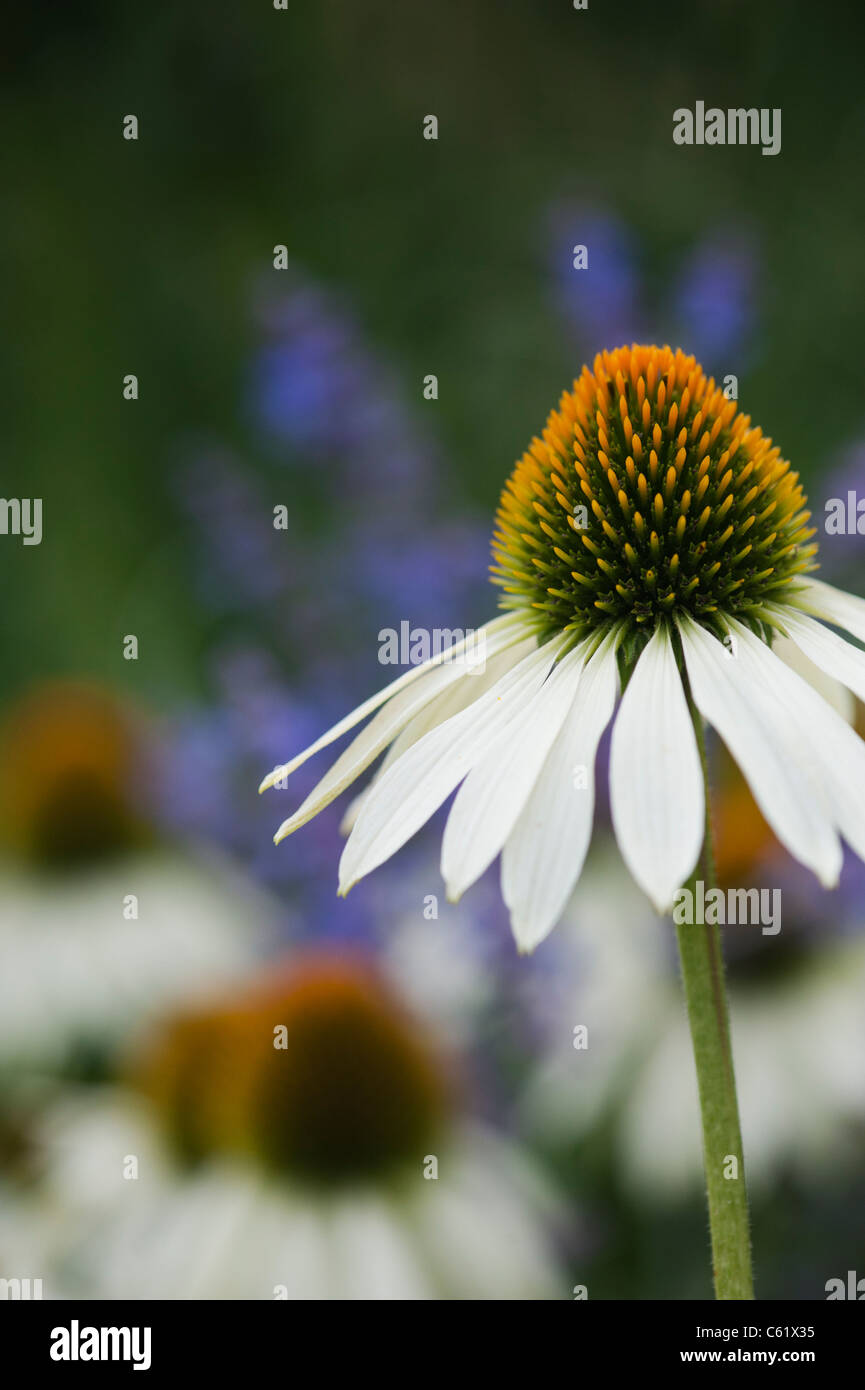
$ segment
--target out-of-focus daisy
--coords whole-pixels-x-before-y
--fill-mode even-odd
[[[584,908],[582,892],[567,913],[554,942],[561,947],[562,995],[551,1011],[552,1031],[548,1046],[521,1099],[521,1123],[534,1140],[560,1146],[587,1139],[602,1119],[609,1125],[616,1168],[624,1186],[640,1196],[677,1203],[698,1193],[703,1182],[698,1100],[692,1051],[672,960],[665,961],[661,926],[645,912],[628,918],[615,910],[622,897],[622,884],[601,884],[589,873],[587,908],[608,904],[600,919]],[[730,969],[727,982],[749,1185],[755,1201],[791,1170],[808,1180],[857,1171],[865,1122],[865,1083],[861,1061],[865,1045],[865,1018],[861,1005],[865,981],[865,946],[860,939],[826,943],[800,942],[780,960],[775,942],[767,949],[766,972],[750,977],[744,962]],[[650,959],[640,990],[629,985],[634,947],[639,965]],[[574,1052],[571,1031],[578,1024],[587,1028],[586,1050]],[[574,968],[581,945],[582,968]]]
[[[548,1224],[556,1209],[546,1188],[513,1145],[459,1116],[448,1070],[391,993],[360,959],[305,958],[219,1007],[182,1015],[155,1036],[134,1071],[140,1098],[116,1090],[58,1107],[43,1129],[44,1203],[66,1214],[50,1271],[55,1294],[115,1298],[407,1299],[567,1297],[569,1290],[548,1240]]]
[[[271,910],[261,895],[242,885],[221,861],[193,859],[159,848],[139,810],[144,746],[134,722],[112,698],[95,688],[57,684],[32,693],[8,714],[0,739],[0,816],[2,896],[0,911],[0,1067],[26,1062],[52,1067],[74,1060],[87,1061],[136,1024],[176,1001],[219,986],[250,964],[268,931]]]
[[[566,321],[570,339],[581,353],[601,341],[627,341],[642,337],[649,323],[668,337],[688,342],[699,357],[717,370],[733,362],[740,373],[752,359],[757,324],[761,265],[757,248],[745,226],[734,221],[720,226],[716,220],[701,238],[688,246],[678,246],[670,277],[651,284],[642,257],[641,235],[617,212],[608,206],[562,199],[549,206],[544,217],[544,246],[549,269],[552,307]],[[575,246],[584,244],[588,253],[588,265],[576,273],[573,266]]]
[[[790,1169],[809,1176],[859,1170],[865,1109],[865,1014],[861,1005],[865,986],[865,945],[860,938],[794,952],[794,958],[752,982],[732,970],[728,982],[740,1104],[751,1193],[756,1195]],[[618,1158],[625,1178],[637,1191],[661,1193],[670,1201],[699,1190],[702,1166],[697,1098],[687,1024],[676,1004],[676,992],[671,979],[665,1022],[634,1073],[616,1131]]]
[[[341,893],[394,854],[459,786],[444,832],[441,866],[450,898],[458,898],[502,852],[502,888],[519,945],[530,951],[557,921],[580,874],[592,829],[595,752],[622,690],[610,755],[611,810],[618,844],[633,877],[661,912],[694,868],[704,838],[705,788],[692,708],[717,730],[741,768],[768,823],[786,849],[828,885],[838,882],[842,837],[865,858],[865,746],[835,709],[771,649],[776,633],[785,636],[830,679],[865,694],[865,655],[826,624],[865,640],[865,602],[811,578],[816,552],[802,488],[777,448],[682,351],[636,345],[600,354],[576,381],[515,469],[502,495],[494,544],[494,576],[509,611],[482,629],[483,676],[477,670],[478,641],[470,638],[407,672],[266,778],[262,789],[281,782],[302,763],[368,717],[372,719],[278,832],[277,840],[301,827],[351,784],[386,748],[389,754],[356,815],[340,866]]]

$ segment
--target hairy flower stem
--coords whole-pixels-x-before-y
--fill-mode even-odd
[[[732,1054],[722,952],[717,925],[680,924],[676,926],[682,974],[698,1083],[701,1113],[715,1293],[718,1300],[749,1300],[754,1299],[748,1210],[742,1143]],[[705,838],[698,870],[707,891],[717,886],[712,845],[705,744],[702,722],[694,704],[683,672],[707,789]]]

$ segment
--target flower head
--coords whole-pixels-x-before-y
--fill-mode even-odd
[[[145,1090],[156,1100],[179,1154],[192,1162],[217,1153],[251,1156],[272,1172],[297,1180],[338,1185],[377,1178],[412,1163],[418,1172],[444,1117],[446,1088],[439,1068],[390,994],[368,969],[319,955],[305,960],[227,1005],[201,1009],[177,1019],[158,1040],[139,1075]]]
[[[8,712],[0,732],[0,880],[4,906],[0,919],[0,1070],[14,1074],[33,1067],[98,1074],[110,1067],[121,1036],[181,997],[187,998],[236,976],[272,933],[276,907],[262,894],[253,894],[217,855],[200,856],[164,846],[141,804],[160,746],[146,722],[106,689],[69,682],[51,682],[28,691]]]
[[[60,682],[32,690],[9,712],[0,735],[0,838],[17,857],[37,867],[64,870],[90,866],[142,847],[151,837],[136,807],[131,781],[139,762],[138,732],[119,704],[100,689]]]
[[[811,578],[816,553],[799,479],[772,444],[683,352],[636,345],[599,355],[564,397],[504,488],[494,543],[494,578],[505,590],[505,613],[484,628],[485,665],[481,675],[463,643],[404,674],[263,781],[262,791],[369,716],[374,716],[279,831],[277,840],[299,828],[354,781],[386,749],[390,750],[368,791],[353,804],[339,875],[342,893],[397,851],[457,788],[442,845],[442,870],[450,898],[457,899],[501,853],[502,889],[520,949],[532,949],[556,923],[579,876],[592,832],[595,760],[601,736],[615,714],[610,749],[610,802],[616,838],[632,875],[661,912],[695,867],[704,836],[706,795],[698,738],[704,720],[715,728],[747,780],[757,805],[779,841],[828,887],[839,881],[842,837],[865,859],[865,747],[826,693],[842,685],[865,698],[865,653],[823,625],[839,626],[865,642],[865,602]],[[806,669],[819,676],[820,690],[793,667],[791,645]]]
[[[551,413],[542,437],[534,439],[504,488],[496,522],[494,578],[505,590],[507,608],[530,608],[538,617],[540,636],[566,631],[608,630],[619,621],[650,635],[661,621],[684,614],[708,623],[725,613],[751,623],[772,620],[766,605],[781,597],[793,577],[812,567],[815,550],[798,476],[775,448],[690,356],[665,348],[635,347],[600,354]]]
[[[568,1286],[550,1238],[551,1223],[564,1215],[554,1191],[524,1152],[466,1111],[437,1055],[395,992],[384,986],[365,958],[316,953],[296,957],[228,994],[221,992],[154,1023],[154,1033],[133,1055],[133,1085],[67,1090],[32,1129],[32,1167],[40,1173],[42,1207],[55,1215],[42,1246],[46,1279],[60,1296],[334,1299],[557,1298]],[[143,1181],[131,1183],[118,1171],[117,1152],[136,1156]],[[32,1245],[33,1219],[24,1227]]]

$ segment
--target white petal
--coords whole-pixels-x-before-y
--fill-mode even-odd
[[[669,633],[662,623],[646,646],[627,685],[613,730],[610,772],[611,811],[617,842],[632,875],[661,913],[669,909],[676,892],[694,868],[704,834],[705,788],[696,739]]]
[[[472,692],[483,679],[483,672],[468,670],[464,664],[454,660],[428,671],[423,680],[399,692],[381,709],[343,752],[293,815],[283,822],[273,839],[277,843],[313,818],[356,780],[409,723],[452,687],[457,685],[466,687],[465,703],[472,698]],[[534,638],[515,643],[511,629],[493,635],[485,645],[485,661],[500,655],[502,646],[511,648],[503,654],[508,658],[514,650],[518,654],[506,663],[505,669],[519,661],[519,652],[534,648]]]
[[[400,1206],[371,1191],[344,1199],[330,1214],[330,1227],[334,1282],[342,1300],[411,1301],[430,1299],[434,1296],[413,1245],[409,1225],[403,1220]]]
[[[528,656],[469,707],[425,735],[375,784],[344,849],[340,864],[340,893],[344,894],[359,879],[390,857],[425,823],[541,685],[561,648],[562,639],[553,639]]]
[[[613,713],[618,685],[615,636],[605,640],[582,670],[573,703],[552,746],[530,796],[506,844],[502,856],[502,896],[510,911],[513,932],[521,953],[531,951],[547,936],[564,910],[583,865],[590,840],[594,810],[594,768],[599,740]]]
[[[347,715],[306,749],[286,763],[275,768],[261,783],[259,791],[264,791],[289,775],[310,757],[339,738],[408,686],[446,662],[456,662],[457,669],[464,670],[466,663],[457,659],[467,650],[473,654],[479,641],[484,641],[488,653],[491,640],[503,633],[512,633],[514,642],[524,634],[525,622],[518,614],[508,613],[492,621],[428,661],[410,669]]]
[[[270,1226],[270,1238],[257,1241],[255,1265],[260,1272],[262,1284],[268,1276],[271,1289],[280,1284],[285,1286],[288,1301],[323,1301],[333,1297],[335,1280],[327,1227],[317,1206],[313,1205],[302,1191],[296,1195],[289,1190],[276,1193],[261,1213]],[[263,1248],[268,1250],[266,1265],[263,1256]],[[255,1248],[252,1240],[247,1235],[248,1243]]]
[[[483,873],[501,849],[526,802],[546,756],[573,699],[584,658],[584,647],[569,652],[557,665],[542,687],[471,771],[458,792],[447,821],[442,844],[441,871],[446,883],[448,900],[456,901]]]
[[[796,591],[793,600],[796,604],[814,615],[848,631],[865,643],[865,600],[816,579],[808,579],[801,590]]]
[[[559,1297],[566,1286],[564,1272],[558,1267],[550,1231],[562,1223],[563,1213],[544,1182],[523,1154],[474,1126],[458,1138],[459,1146],[448,1153],[438,1184],[428,1183],[410,1202],[408,1210],[427,1264],[439,1274],[443,1296],[454,1300],[532,1301]]]
[[[808,616],[795,614],[785,610],[775,610],[789,637],[813,664],[829,676],[854,692],[859,699],[865,701],[865,653],[821,624]]]
[[[773,709],[783,703],[795,722],[798,734],[797,752],[801,763],[808,771],[817,803],[861,859],[865,860],[865,744],[832,707],[808,684],[787,668],[766,645],[740,624],[733,622],[732,627],[738,638],[741,659],[745,658],[762,674],[771,693]],[[831,887],[838,880],[840,861],[833,876],[826,880]]]
[[[802,647],[779,630],[774,633],[772,649],[777,656],[816,690],[851,725],[855,719],[855,699],[848,688],[828,674],[806,655]],[[787,609],[782,616],[779,612],[778,621],[789,620]],[[822,632],[829,631],[817,624]]]
[[[454,683],[437,695],[402,731],[391,745],[370,783],[351,801],[340,824],[340,833],[346,837],[354,827],[362,808],[376,785],[394,763],[426,733],[471,704],[536,647],[536,638],[532,636],[520,641],[488,659],[482,672],[474,673],[471,678]]]
[[[718,732],[738,764],[763,815],[790,853],[813,870],[825,885],[836,883],[842,855],[812,769],[806,767],[800,754],[799,721],[777,694],[776,669],[806,689],[806,684],[773,655],[769,647],[739,625],[733,625],[736,646],[729,648],[693,621],[684,618],[679,624],[693,697],[701,713]],[[751,640],[762,649],[760,666],[754,666]]]

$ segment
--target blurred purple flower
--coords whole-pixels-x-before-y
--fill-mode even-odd
[[[414,423],[400,395],[393,370],[368,346],[350,310],[336,297],[304,278],[299,269],[289,273],[288,290],[275,302],[261,299],[257,316],[266,339],[254,353],[248,370],[247,399],[252,422],[268,438],[289,450],[288,460],[296,465],[327,461],[334,469],[322,475],[356,499],[390,497],[392,505],[403,506],[407,497],[419,504],[429,491],[437,466],[436,450]]]
[[[285,532],[274,529],[273,505],[267,505],[237,461],[226,452],[211,449],[180,470],[175,487],[178,501],[200,544],[194,558],[199,595],[210,609],[221,612],[273,604],[287,593],[292,582],[294,550]]]
[[[709,369],[719,372],[726,368],[738,375],[742,372],[756,322],[755,297],[757,266],[755,252],[746,237],[734,228],[713,232],[690,252],[677,276],[673,289],[671,306],[674,331],[669,340],[676,339]]]
[[[556,310],[567,322],[580,351],[589,362],[599,350],[634,341],[669,342],[695,354],[710,370],[728,369],[739,375],[747,363],[756,321],[754,302],[758,275],[758,259],[749,238],[737,227],[714,229],[687,253],[674,275],[668,294],[658,301],[651,296],[644,279],[637,234],[612,210],[569,202],[557,202],[548,211],[545,222],[545,246]],[[587,269],[578,270],[573,267],[573,252],[576,245],[587,246]]]
[[[636,239],[621,219],[611,212],[582,206],[576,203],[562,202],[552,206],[547,214],[546,231],[547,254],[551,275],[555,308],[567,321],[583,352],[592,357],[602,348],[643,339],[645,335]],[[586,245],[589,262],[585,270],[576,270],[572,264],[576,245]]]
[[[489,619],[494,600],[487,576],[490,559],[491,526],[474,520],[419,525],[414,533],[370,530],[357,535],[356,546],[348,558],[366,602],[380,621],[377,626],[396,626],[405,618],[414,626],[447,628],[476,625]]]
[[[177,497],[191,526],[193,568],[201,596],[220,617],[243,617],[243,642],[225,639],[205,657],[212,696],[177,719],[158,783],[161,819],[172,831],[216,842],[295,909],[316,935],[367,935],[381,916],[380,896],[357,891],[346,903],[336,897],[335,867],[341,850],[342,799],[305,827],[301,853],[272,845],[273,832],[322,775],[318,758],[294,772],[287,788],[258,797],[256,787],[263,773],[309,743],[343,713],[382,684],[378,635],[383,626],[455,629],[478,626],[490,616],[488,521],[437,522],[435,450],[413,427],[385,365],[366,346],[353,318],[330,296],[296,274],[287,293],[257,309],[265,340],[253,357],[248,376],[248,396],[258,428],[286,449],[294,470],[291,486],[267,484],[226,451],[204,451],[178,475]],[[315,526],[316,509],[304,504],[320,480],[327,486],[327,528]],[[274,528],[273,506],[287,504],[289,531]],[[314,464],[302,479],[299,464]],[[400,879],[390,889],[399,897]]]
[[[289,695],[275,672],[268,655],[253,648],[222,650],[214,664],[216,691],[210,704],[186,709],[169,730],[153,781],[157,817],[172,833],[218,845],[260,882],[278,889],[287,906],[302,909],[322,932],[337,906],[335,867],[341,844],[338,828],[343,808],[335,807],[308,826],[302,855],[289,855],[271,842],[279,820],[293,811],[321,775],[321,767],[303,767],[292,777],[289,789],[260,797],[256,787],[264,771],[282,761],[290,750],[310,743],[337,713],[326,699]],[[358,921],[357,903],[349,912],[333,916],[342,933]]]

